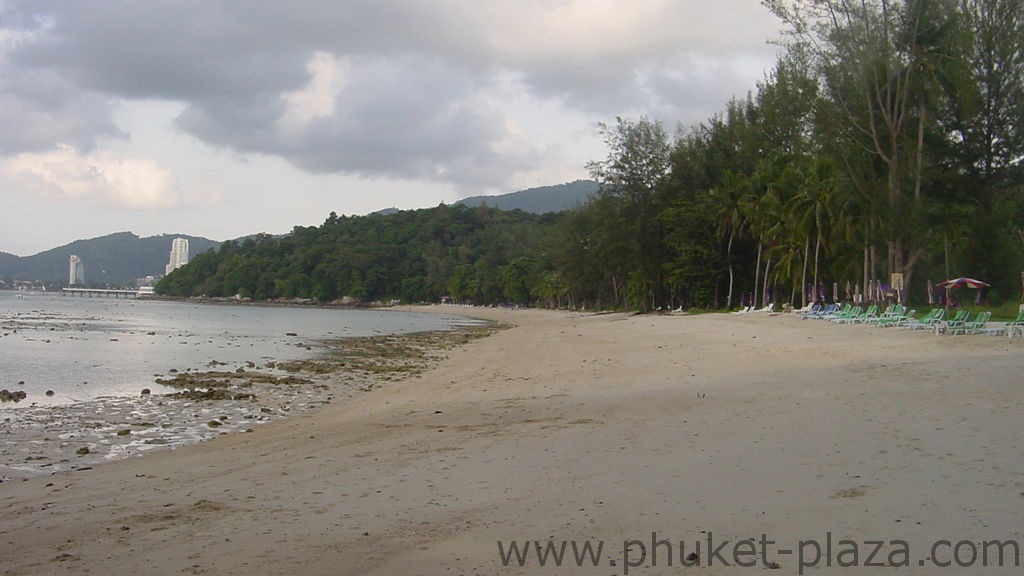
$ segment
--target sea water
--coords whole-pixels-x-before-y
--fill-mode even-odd
[[[167,391],[153,381],[189,370],[231,369],[251,363],[261,366],[268,362],[308,358],[318,352],[315,343],[322,340],[449,329],[472,322],[466,319],[447,315],[376,310],[201,303],[144,299],[95,298],[44,293],[0,291],[0,389],[25,391],[28,397],[18,403],[6,402],[0,408],[7,410],[21,406],[66,404],[113,396],[138,396],[143,388],[150,388],[154,394]]]

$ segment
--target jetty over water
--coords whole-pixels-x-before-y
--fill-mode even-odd
[[[79,288],[62,288],[63,295],[71,296],[117,298],[136,298],[150,296],[154,295],[152,289],[101,289]]]

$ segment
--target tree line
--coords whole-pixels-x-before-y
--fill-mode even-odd
[[[902,276],[901,301],[926,299],[926,283],[966,274],[992,283],[991,299],[1018,298],[1024,266],[1024,173],[1024,1],[1014,0],[764,0],[787,27],[776,66],[748,96],[730,101],[723,112],[670,138],[660,122],[643,118],[602,127],[609,150],[607,159],[589,164],[593,176],[606,185],[605,193],[581,211],[569,216],[578,268],[590,271],[589,298],[621,302],[641,308],[679,304],[714,308],[734,306],[742,293],[761,304],[769,300],[804,304],[824,288],[829,299],[837,283],[844,297],[847,281],[860,292]]]
[[[456,206],[361,217],[331,217],[319,228],[296,228],[288,237],[259,237],[200,256],[162,281],[157,291],[178,295],[246,295],[256,298],[286,298],[433,301],[445,295],[457,300],[606,308],[733,307],[739,303],[790,302],[800,305],[837,285],[866,293],[879,280],[903,279],[899,299],[923,301],[926,283],[966,274],[992,283],[992,300],[1019,297],[1024,257],[1024,0],[763,0],[787,26],[776,65],[749,95],[727,102],[722,112],[695,126],[681,127],[672,135],[656,118],[619,119],[601,127],[609,155],[586,166],[602,190],[582,208],[547,216]]]
[[[198,254],[186,265],[166,276],[157,286],[157,293],[174,296],[246,297],[258,300],[293,299],[329,302],[344,300],[356,303],[379,301],[436,302],[445,296],[459,302],[529,304],[549,295],[558,306],[558,294],[544,289],[543,249],[548,232],[562,216],[558,214],[541,215],[483,207],[441,205],[436,208],[361,216],[339,216],[333,213],[318,227],[295,227],[291,233],[280,237],[265,234],[223,243],[219,250]]]

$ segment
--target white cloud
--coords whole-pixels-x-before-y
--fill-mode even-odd
[[[5,178],[23,193],[42,195],[52,202],[81,202],[135,210],[161,210],[179,207],[183,199],[176,189],[174,175],[153,160],[138,158],[118,158],[107,152],[83,154],[71,146],[62,145],[49,152],[20,154],[3,162],[2,171]]]
[[[310,75],[309,81],[302,89],[284,93],[282,97],[287,107],[278,123],[279,128],[284,135],[300,133],[306,130],[313,121],[334,115],[339,93],[344,89],[348,66],[347,62],[323,51],[317,51],[312,56],[306,67]]]

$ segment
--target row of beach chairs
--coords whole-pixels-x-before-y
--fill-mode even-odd
[[[837,324],[865,324],[883,327],[901,327],[907,330],[931,330],[936,333],[959,334],[980,334],[1013,336],[1017,331],[1024,337],[1024,308],[1014,321],[1003,323],[991,323],[991,312],[985,311],[979,312],[972,317],[968,310],[959,310],[949,319],[944,308],[935,308],[919,318],[916,310],[909,310],[901,304],[892,304],[882,311],[879,305],[871,305],[867,307],[849,304],[818,304],[795,311],[801,318],[824,320]]]
[[[909,310],[901,304],[893,304],[882,311],[879,305],[871,305],[866,307],[850,304],[832,304],[812,307],[806,311],[800,310],[796,312],[803,318],[824,320],[837,324],[868,324],[886,327],[902,327],[910,329],[922,328],[942,319],[936,318],[930,313],[924,317],[917,318],[917,310]]]
[[[744,307],[737,311],[733,312],[733,314],[739,314],[762,313],[775,313],[775,307],[774,303],[769,303],[762,308],[758,308],[752,305],[750,306]]]

